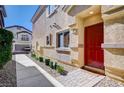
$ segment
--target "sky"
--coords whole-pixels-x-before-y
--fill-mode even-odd
[[[32,30],[32,26],[31,19],[34,14],[36,11],[38,7],[38,5],[7,5],[5,6],[7,17],[5,19],[5,25],[6,27],[14,25],[18,25],[23,26],[28,29],[31,30]]]

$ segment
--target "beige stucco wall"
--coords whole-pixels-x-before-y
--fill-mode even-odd
[[[59,53],[55,50],[57,50],[56,45],[56,33],[59,32],[64,31],[62,30],[69,29],[70,31],[70,47],[77,47],[78,43],[78,39],[77,35],[73,34],[70,29],[69,26],[70,25],[74,23],[75,22],[75,18],[68,15],[62,10],[63,6],[62,4],[61,6],[58,7],[60,8],[58,8],[56,13],[49,17],[48,18],[47,11],[44,11],[44,12],[39,18],[33,25],[33,41],[32,39],[33,51],[34,49],[36,53],[37,51],[37,54],[41,56],[42,55],[48,57],[52,59],[59,60],[63,62],[71,63],[72,59],[78,60],[78,51],[74,51],[73,49],[69,48],[70,54],[69,56],[69,54],[65,54]],[[50,34],[52,34],[52,46],[46,45],[46,36]],[[53,27],[51,28],[49,27],[55,23],[61,27],[61,29],[57,29]],[[38,53],[40,50],[42,46],[42,48],[43,54]],[[38,47],[36,50],[36,42],[38,42]],[[63,51],[62,49],[61,51]]]
[[[110,44],[114,46],[112,46],[104,49],[104,59],[106,70],[105,68],[106,75],[108,75],[114,78],[124,81],[124,73],[123,75],[124,71],[124,48],[115,48],[114,45],[119,45],[124,44],[124,19],[123,21],[124,17],[124,16],[117,15],[120,11],[113,12],[115,11],[113,10],[120,6],[102,6],[102,10],[103,14],[102,14],[104,21],[104,44],[108,44],[108,45]],[[108,11],[112,10],[110,9],[113,9],[111,14],[103,13],[107,11]],[[107,15],[109,18],[107,19],[103,16]],[[123,12],[124,15],[124,9],[123,11],[122,9],[121,12]],[[115,16],[117,17],[112,17]],[[114,16],[113,14],[114,12]],[[108,8],[109,7],[111,8]]]
[[[54,58],[61,61],[71,63],[71,55],[63,54],[58,53],[56,50],[56,33],[62,31],[66,29],[70,29],[69,28],[68,26],[74,22],[74,18],[70,16],[68,16],[63,10],[62,12],[62,7],[64,6],[60,6],[57,10],[57,11],[53,16],[49,17],[46,18],[47,25],[46,26],[46,36],[50,34],[50,32],[53,36],[52,45],[54,48],[53,49],[49,48],[46,48],[44,54],[44,55],[49,57]],[[53,27],[54,28],[50,28],[50,25],[53,25],[55,23],[61,27],[61,29],[59,29],[59,30]],[[46,10],[45,13],[47,13]],[[71,53],[71,50],[70,51]],[[50,52],[52,53],[49,53]]]
[[[46,17],[45,13],[43,13],[42,16],[40,16],[38,20],[33,24],[32,33],[32,38],[33,36],[32,41],[32,47],[35,52],[36,50],[36,46],[37,44],[35,43],[38,43],[37,49],[38,48],[37,50],[40,50],[41,47],[42,49],[45,45],[45,39],[44,41],[45,36],[46,26],[46,21],[45,17]]]
[[[101,16],[100,12],[99,14],[95,14],[91,16],[85,17],[84,15],[83,18],[82,18],[78,16],[73,17],[68,15],[66,12],[62,11],[62,7],[64,6],[61,6],[57,9],[57,13],[50,17],[47,16],[47,12],[45,11],[36,22],[37,23],[33,24],[33,40],[32,44],[36,47],[36,41],[38,41],[39,48],[41,46],[45,47],[43,49],[43,55],[55,59],[70,63],[78,64],[79,68],[80,67],[84,66],[84,30],[85,26],[87,26],[92,25],[97,23],[102,22]],[[66,29],[72,29],[68,27],[70,26],[68,25],[74,24],[75,22],[78,28],[78,33],[76,34],[72,33],[74,32],[70,30],[70,55],[65,54],[61,54],[56,51],[56,33],[62,31]],[[53,35],[52,46],[47,46],[46,43],[46,36],[50,34],[51,33]],[[61,27],[61,28],[62,29],[58,30],[55,28],[50,28],[50,25],[53,25],[55,23]]]

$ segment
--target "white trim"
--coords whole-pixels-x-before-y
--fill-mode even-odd
[[[21,42],[17,41],[19,42],[14,42],[14,44],[22,44],[23,46],[23,44],[27,45],[31,45],[31,42]]]
[[[70,47],[59,47],[61,48],[56,48],[56,50],[61,51],[71,51]]]

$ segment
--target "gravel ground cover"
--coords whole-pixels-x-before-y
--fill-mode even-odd
[[[12,87],[13,85],[11,78],[8,77],[8,72],[7,74],[6,70],[2,69],[1,71],[0,69],[0,87]]]
[[[95,87],[124,87],[124,83],[121,82],[113,79],[107,76],[97,84],[96,83]]]
[[[13,62],[11,61],[9,62],[5,65],[3,69],[0,70],[0,87],[16,87],[16,64],[13,60]]]

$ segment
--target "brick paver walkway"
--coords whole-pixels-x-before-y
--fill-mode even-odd
[[[105,78],[105,76],[93,73],[85,70],[80,69],[76,69],[78,70],[75,70],[71,72],[69,72],[67,76],[60,76],[56,78],[57,80],[61,82],[64,86],[71,87],[90,87],[94,86],[100,81]]]

